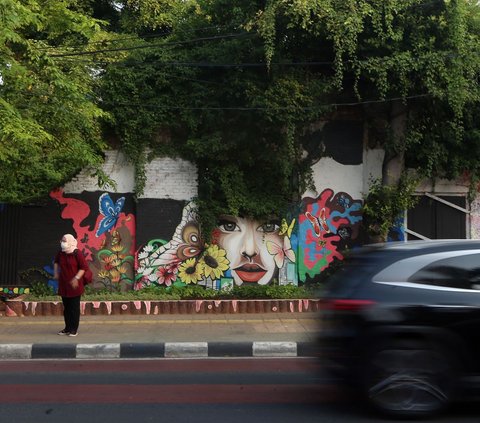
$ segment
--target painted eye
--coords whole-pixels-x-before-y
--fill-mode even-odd
[[[258,227],[257,231],[261,232],[270,233],[276,232],[279,231],[280,227],[278,224],[272,222],[268,222]]]
[[[236,223],[232,222],[231,222],[226,221],[222,222],[218,225],[219,229],[223,232],[235,232],[240,231],[240,229]]]

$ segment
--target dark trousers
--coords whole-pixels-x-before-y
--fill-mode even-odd
[[[68,332],[75,332],[78,330],[80,317],[80,303],[81,295],[76,297],[62,297],[63,307],[64,305],[64,310],[65,330]]]

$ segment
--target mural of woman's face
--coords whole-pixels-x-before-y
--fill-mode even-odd
[[[260,222],[239,217],[225,216],[220,220],[216,234],[216,238],[218,245],[226,251],[234,281],[238,285],[245,283],[256,283],[263,285],[269,283],[273,276],[276,269],[274,258],[268,251],[266,245],[267,241],[271,241],[279,245],[283,245],[283,237],[279,235],[279,225],[272,222]]]

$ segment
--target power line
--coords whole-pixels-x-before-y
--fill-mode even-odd
[[[161,33],[155,34],[141,34],[129,36],[118,38],[106,39],[98,41],[90,42],[87,44],[77,43],[79,44],[51,46],[40,47],[36,47],[36,50],[50,50],[75,48],[101,44],[121,42],[123,41],[138,40],[156,38],[162,38],[166,36],[176,34],[176,33],[185,34],[189,32],[187,31],[196,32],[203,31],[213,29],[221,29],[227,26],[221,26],[217,25],[213,26],[198,28],[194,28],[187,30],[175,30],[175,32],[170,31],[166,31]]]
[[[221,35],[221,36],[204,37],[195,39],[175,42],[160,43],[156,44],[154,43],[143,45],[128,47],[123,47],[106,49],[89,51],[58,54],[53,54],[49,57],[68,57],[90,55],[102,53],[116,52],[121,51],[128,51],[140,49],[159,47],[167,47],[171,46],[187,44],[197,42],[225,39],[238,38],[248,36],[256,35],[256,34],[245,32],[244,33]]]
[[[206,110],[219,111],[223,110],[240,111],[251,111],[274,110],[290,110],[292,106],[276,107],[248,107],[244,106],[228,107],[208,107],[210,106],[194,107],[166,106],[160,106],[155,104],[129,103],[110,102],[106,101],[100,103],[108,106],[131,107],[136,107],[151,108],[175,110]],[[384,99],[376,99],[353,102],[336,103],[318,104],[314,106],[306,107],[297,107],[296,109],[308,111],[309,110],[314,110],[320,107],[347,107],[370,104],[386,103],[396,101],[402,101],[423,98],[431,96],[431,94],[420,94],[418,95],[414,95],[403,97],[395,97]]]
[[[335,64],[334,62],[328,61],[295,62],[272,62],[268,64],[264,62],[250,63],[222,63],[200,62],[173,62],[157,60],[153,60],[135,61],[129,60],[122,62],[110,62],[98,60],[83,60],[67,59],[74,63],[88,63],[100,65],[125,67],[141,65],[147,66],[150,65],[171,66],[186,67],[225,68],[244,67],[256,67],[279,66],[322,66]]]

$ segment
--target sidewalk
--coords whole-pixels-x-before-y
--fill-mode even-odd
[[[146,315],[92,316],[82,316],[78,336],[72,337],[60,336],[56,333],[63,328],[63,318],[58,316],[14,317],[0,317],[0,359],[107,358],[163,358],[224,357],[256,357],[311,356],[316,354],[316,341],[319,330],[318,313],[257,313],[255,314]]]

